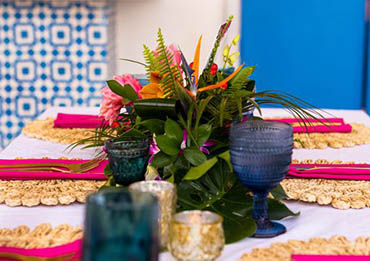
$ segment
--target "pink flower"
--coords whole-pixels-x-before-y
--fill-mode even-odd
[[[175,44],[172,44],[168,46],[169,53],[170,52],[173,56],[173,61],[171,65],[177,64],[180,70],[182,68],[180,67],[181,61],[181,53],[179,49],[177,48]]]
[[[116,121],[122,107],[124,107],[123,102],[123,97],[120,96],[112,92],[108,86],[107,86],[102,89],[103,96],[99,115],[104,116],[105,120],[109,121],[110,126]],[[140,91],[142,87],[138,81],[138,80],[134,78],[131,75],[128,74],[120,76],[114,76],[113,79],[122,85],[129,84],[137,93],[139,98],[141,98]],[[124,105],[131,105],[129,103]]]

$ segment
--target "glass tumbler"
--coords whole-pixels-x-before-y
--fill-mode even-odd
[[[112,171],[116,182],[121,185],[127,186],[134,182],[144,180],[145,178],[145,174],[149,158],[149,139],[145,137],[124,137],[119,140],[109,140],[105,142],[105,148],[107,152],[110,166]]]
[[[87,200],[85,218],[83,245],[83,260],[94,261],[119,261],[123,260],[136,261],[157,261],[159,253],[159,243],[158,226],[159,206],[156,198],[149,193],[139,192],[128,192],[119,188],[109,189],[90,195]]]

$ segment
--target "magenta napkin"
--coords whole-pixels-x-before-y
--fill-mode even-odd
[[[303,120],[299,119],[291,118],[286,118],[284,119],[268,119],[265,121],[276,121],[288,123],[296,123],[301,122],[303,126],[293,126],[293,132],[296,133],[318,133],[339,132],[344,132],[342,133],[351,132],[352,128],[350,124],[346,124],[342,118],[334,118],[320,119],[320,121],[313,119],[309,119],[305,120],[307,126],[305,127],[303,123]],[[340,125],[331,125],[325,126],[324,124],[313,126],[308,126],[310,125],[306,122],[316,123],[322,121],[320,122],[337,123]]]
[[[0,260],[45,260],[80,260],[82,253],[82,239],[79,239],[74,242],[63,245],[52,247],[45,248],[29,249],[10,247],[0,247]]]
[[[293,255],[291,256],[293,261],[370,261],[370,256],[363,256],[345,255]]]
[[[102,120],[105,118],[95,115],[72,114],[70,114],[58,113],[57,116],[56,120],[54,122],[54,128],[96,128],[101,126],[107,124],[107,122]]]
[[[4,171],[0,169],[0,180],[28,180],[51,179],[84,179],[105,180],[104,169],[108,163],[107,159],[99,163],[98,167],[83,173],[64,173],[55,171],[49,172],[23,171],[18,171],[6,170]],[[81,163],[89,161],[87,160],[71,160],[49,159],[26,159],[6,160],[2,159],[4,160],[0,160],[0,165],[18,164],[41,163],[50,163],[54,162],[63,163]]]
[[[306,178],[329,179],[357,180],[370,180],[370,164],[291,164],[286,178]],[[316,167],[325,167],[320,169],[309,169],[310,168],[314,168]],[[307,167],[308,169],[302,169]]]

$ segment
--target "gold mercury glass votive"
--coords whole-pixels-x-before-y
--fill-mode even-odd
[[[169,243],[168,248],[172,255],[178,260],[188,261],[214,260],[221,255],[225,242],[224,233],[222,225],[222,217],[214,213],[207,211],[199,211],[196,210],[192,211],[185,211],[174,215],[171,222]]]
[[[158,199],[160,207],[160,233],[161,249],[163,250],[167,248],[168,241],[169,235],[169,228],[171,221],[172,217],[176,211],[177,194],[175,185],[169,182],[165,181],[139,181],[141,182],[136,182],[130,185],[129,188],[130,191],[134,191],[149,192],[156,196]]]

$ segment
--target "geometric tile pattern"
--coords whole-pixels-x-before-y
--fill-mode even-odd
[[[105,81],[110,73],[108,62],[114,49],[111,45],[114,41],[108,41],[109,27],[113,24],[110,20],[112,15],[112,4],[107,0],[50,0],[46,1],[34,0],[0,0],[0,146],[6,146],[12,138],[18,134],[26,122],[36,117],[49,106],[97,106],[101,98],[99,90],[105,85]]]

